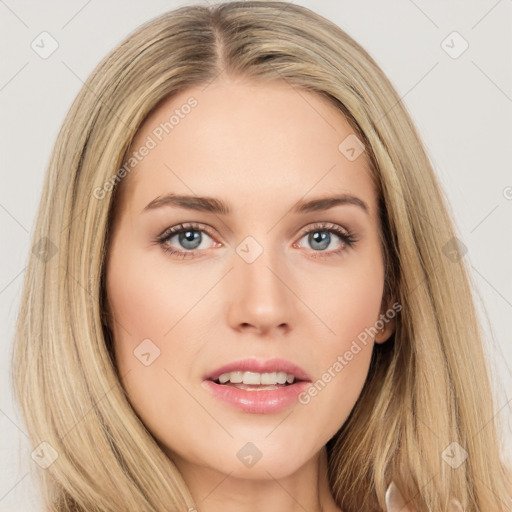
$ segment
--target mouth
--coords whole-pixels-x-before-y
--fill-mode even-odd
[[[282,359],[276,359],[265,361],[260,361],[253,359],[248,359],[228,364],[205,375],[203,383],[204,387],[219,399],[245,412],[256,413],[260,414],[277,412],[297,402],[297,396],[306,389],[311,381],[310,376],[300,367]]]
[[[248,389],[253,389],[258,387],[279,386],[277,387],[288,386],[297,382],[307,381],[311,382],[311,378],[309,374],[299,366],[284,359],[259,360],[251,358],[229,363],[212,371],[203,377],[206,380],[210,380],[221,385],[236,385],[240,387],[249,386]]]

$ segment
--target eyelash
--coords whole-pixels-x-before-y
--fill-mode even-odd
[[[313,251],[312,257],[317,258],[327,258],[336,256],[343,252],[348,248],[352,248],[358,241],[355,237],[353,233],[343,229],[336,225],[331,223],[315,223],[301,233],[299,240],[309,233],[316,232],[324,232],[333,233],[339,236],[343,244],[341,248],[336,250],[327,252],[321,251]],[[182,251],[171,248],[167,243],[174,235],[189,231],[204,232],[213,239],[213,235],[205,227],[195,223],[183,223],[167,229],[153,241],[159,244],[165,252],[182,259],[200,257],[193,254],[199,251],[196,250]]]

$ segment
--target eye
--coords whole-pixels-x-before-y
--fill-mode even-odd
[[[328,257],[337,255],[345,251],[349,248],[353,247],[358,240],[355,237],[350,231],[346,230],[335,224],[329,223],[318,223],[308,227],[308,228],[303,234],[301,240],[306,238],[308,243],[314,249],[312,257]],[[338,248],[331,251],[325,251],[337,237],[338,241]]]
[[[159,243],[164,251],[173,255],[185,259],[200,256],[200,254],[194,254],[200,250],[205,250],[206,248],[200,247],[204,239],[205,234],[208,238],[212,238],[202,226],[192,223],[188,223],[175,226],[168,229],[161,235],[157,238],[156,242]],[[175,249],[170,243],[174,237],[181,248]]]

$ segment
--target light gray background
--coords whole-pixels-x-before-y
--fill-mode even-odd
[[[498,382],[496,393],[505,430],[503,444],[504,456],[512,462],[512,343],[512,174],[511,170],[512,152],[512,0],[450,1],[403,0],[311,1],[294,2],[308,7],[338,24],[368,50],[392,81],[412,115],[451,203],[461,240],[467,247],[472,276],[480,298],[480,308],[487,310],[488,318],[481,314],[489,336],[488,358]],[[0,34],[2,57],[0,75],[1,132],[0,137],[0,219],[2,247],[0,271],[0,303],[2,338],[0,413],[1,464],[0,507],[2,511],[41,511],[39,492],[29,472],[33,464],[23,422],[15,409],[8,380],[11,342],[34,220],[47,163],[59,128],[72,101],[88,75],[103,56],[138,25],[165,11],[191,2],[152,0],[135,2],[86,0],[31,2],[24,0],[0,0]],[[48,59],[42,59],[31,47],[31,43],[44,30],[58,41],[58,48]],[[457,58],[451,58],[441,44],[454,31],[458,31],[470,47]],[[462,48],[463,41],[452,37],[443,44],[452,46],[452,54]]]

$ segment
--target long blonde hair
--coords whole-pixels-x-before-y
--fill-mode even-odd
[[[455,232],[447,205],[419,137],[404,106],[388,79],[367,52],[340,28],[306,8],[282,1],[241,1],[208,6],[188,6],[166,13],[138,28],[97,66],[74,101],[59,133],[48,168],[33,237],[35,249],[30,256],[16,329],[12,366],[14,388],[34,447],[39,446],[48,460],[47,469],[37,467],[48,511],[186,511],[196,506],[181,475],[134,412],[122,388],[113,360],[111,335],[105,325],[104,267],[121,168],[133,137],[150,111],[163,99],[192,85],[209,83],[222,73],[260,80],[285,80],[296,88],[321,94],[341,110],[366,146],[373,178],[378,188],[386,271],[384,300],[393,297],[403,306],[392,339],[375,347],[366,384],[347,421],[327,445],[330,483],[334,498],[344,512],[385,510],[384,492],[392,480],[417,512],[448,510],[449,499],[456,497],[467,511],[492,512],[512,509],[511,476],[500,457],[491,379],[485,361],[482,330],[478,323],[466,262],[456,248]],[[456,469],[445,462],[445,451],[456,449],[468,456]]]

